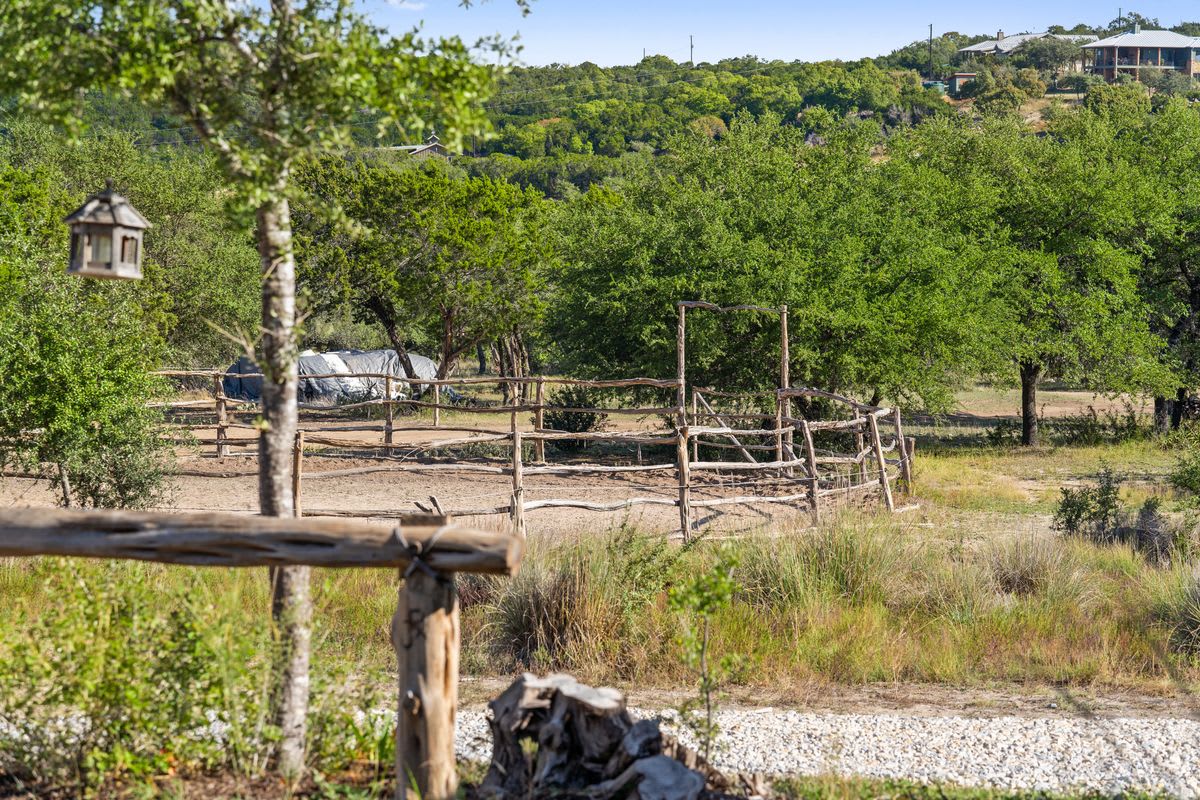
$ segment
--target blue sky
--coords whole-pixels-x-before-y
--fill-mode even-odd
[[[711,61],[748,54],[790,60],[852,59],[883,54],[925,35],[932,21],[935,32],[1014,32],[1040,30],[1052,24],[1103,24],[1117,16],[1118,7],[1076,0],[1010,0],[996,4],[942,0],[826,0],[820,3],[780,0],[744,0],[720,3],[688,0],[534,0],[532,13],[523,19],[513,0],[489,0],[464,11],[457,0],[363,0],[362,8],[380,25],[399,33],[423,22],[425,32],[432,35],[457,34],[468,40],[498,33],[506,37],[520,34],[521,62],[531,64],[594,62],[605,66],[637,63],[644,47],[648,54],[664,54],[680,62],[688,59],[688,34],[696,36],[696,61]],[[1168,26],[1182,20],[1200,20],[1200,6],[1193,0],[1154,0],[1131,8]]]

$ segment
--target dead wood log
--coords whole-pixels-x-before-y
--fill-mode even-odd
[[[638,800],[696,800],[707,787],[718,792],[734,784],[710,767],[697,755],[660,730],[658,720],[633,721],[622,695],[616,689],[587,687],[568,675],[554,674],[542,678],[526,673],[490,704],[493,751],[491,766],[476,795],[497,800],[558,797],[581,794],[598,799],[627,798]]]

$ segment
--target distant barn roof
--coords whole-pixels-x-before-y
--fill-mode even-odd
[[[1172,31],[1162,30],[1135,30],[1121,33],[1083,46],[1089,48],[1130,47],[1155,48],[1179,48],[1200,47],[1200,37],[1190,37]]]
[[[451,155],[449,150],[445,146],[441,144],[436,132],[432,132],[423,144],[404,145],[385,147],[380,149],[404,152],[410,155],[432,154],[447,157]]]
[[[1046,32],[1032,33],[1017,34],[988,40],[958,49],[959,53],[987,53],[1008,54],[1027,42],[1037,39],[1048,38],[1054,38],[1079,43],[1094,41],[1098,37],[1088,34],[1053,34]]]

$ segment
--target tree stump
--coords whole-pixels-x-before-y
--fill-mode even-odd
[[[624,697],[615,689],[589,687],[562,673],[539,677],[526,673],[490,704],[493,753],[490,769],[475,795],[492,800],[556,797],[585,793],[590,799],[627,798],[631,800],[695,800],[707,794],[729,792],[735,783],[709,766],[698,754],[678,743],[673,737],[662,732],[656,719],[634,721],[626,707]],[[754,780],[743,779],[743,786],[758,785]]]

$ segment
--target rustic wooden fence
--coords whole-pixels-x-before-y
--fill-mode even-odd
[[[403,578],[390,633],[399,668],[396,740],[397,798],[418,797],[428,800],[449,800],[457,795],[457,774],[454,739],[460,648],[459,603],[453,575],[459,572],[512,575],[520,563],[524,546],[523,537],[475,530],[458,525],[446,516],[422,514],[400,515],[392,525],[333,519],[259,517],[218,513],[188,514],[0,508],[0,556],[68,556],[151,561],[196,566],[239,567],[302,565],[325,567],[396,567]]]
[[[696,301],[678,303],[677,373],[674,379],[636,378],[591,381],[553,377],[476,377],[406,380],[387,373],[309,375],[306,379],[352,378],[378,382],[383,396],[334,407],[300,404],[304,418],[297,438],[296,495],[299,504],[305,453],[315,448],[384,460],[387,464],[307,473],[310,480],[380,472],[484,474],[509,477],[512,486],[504,503],[446,509],[457,516],[508,515],[515,530],[524,533],[526,514],[556,507],[607,513],[651,504],[678,508],[680,534],[686,539],[693,534],[698,510],[734,505],[789,505],[807,507],[815,521],[828,505],[877,493],[888,510],[895,510],[894,488],[911,491],[913,442],[904,436],[900,410],[866,405],[834,393],[790,386],[786,307],[719,306]],[[756,394],[688,386],[686,336],[688,311],[765,313],[779,316],[781,348],[777,388]],[[167,404],[174,409],[214,409],[216,437],[197,441],[212,446],[217,457],[252,454],[258,431],[249,416],[258,414],[257,406],[243,404],[223,394],[224,371],[169,371],[159,374],[208,382],[212,398]],[[630,496],[609,503],[563,496],[528,500],[529,478],[540,476],[602,476],[671,476],[674,496]],[[562,408],[547,401],[547,390],[554,387],[671,392],[673,404]],[[669,427],[622,430],[570,432],[545,427],[546,411],[569,414],[602,414],[671,420]],[[548,463],[546,442],[598,442],[632,449],[632,463]],[[498,385],[509,400],[494,406],[449,403],[445,396],[447,388],[470,389]],[[456,460],[430,464],[430,452],[450,453],[488,443],[509,452],[478,464]],[[382,412],[382,420],[329,425],[327,416],[357,410]],[[830,419],[794,417],[791,409],[794,401],[820,402]],[[394,509],[311,510],[314,515],[376,517],[394,514]],[[462,415],[508,415],[507,426],[463,423]],[[398,433],[424,433],[435,438],[401,445],[395,439]],[[397,410],[431,413],[429,423],[407,422]],[[402,385],[420,386],[421,397],[399,397],[396,390]],[[734,453],[737,460],[701,459],[702,453]],[[756,412],[721,407],[747,401],[757,406]],[[518,416],[531,414],[532,430],[520,430]],[[374,440],[344,438],[353,433],[378,433]],[[648,464],[642,456],[645,447],[660,458]],[[885,444],[880,429],[892,429],[891,441]],[[447,424],[442,415],[451,411],[457,418]],[[819,449],[816,437],[826,437],[828,446]],[[414,498],[419,508],[437,510]]]

